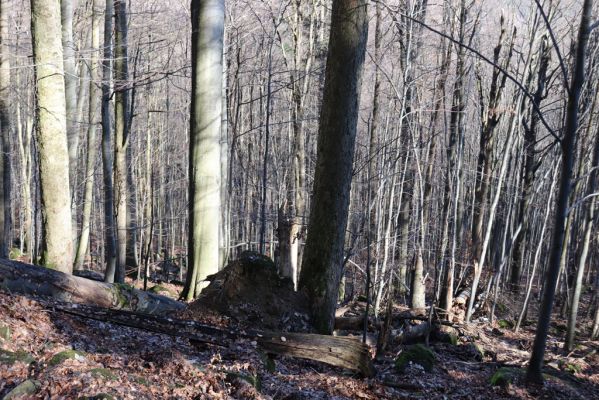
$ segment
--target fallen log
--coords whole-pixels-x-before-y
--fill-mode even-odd
[[[0,259],[0,289],[8,292],[44,296],[67,302],[91,304],[99,307],[128,310],[146,314],[165,315],[184,308],[185,304],[160,295],[135,289],[127,285],[106,283],[66,274],[55,270],[6,259]]]
[[[263,332],[255,330],[228,330],[215,327],[190,320],[183,320],[162,316],[141,314],[124,310],[107,309],[89,305],[42,301],[41,304],[51,309],[80,317],[113,323],[152,332],[178,337],[188,338],[192,341],[225,347],[230,345],[232,339],[246,339],[255,341],[266,353],[307,359],[360,372],[363,376],[371,377],[375,373],[368,346],[362,343],[358,339],[311,334],[272,332]]]
[[[258,338],[258,344],[268,353],[295,357],[323,362],[331,365],[361,372],[365,377],[372,377],[375,373],[368,348],[356,338],[327,336],[323,335],[296,333],[265,333],[265,335]]]

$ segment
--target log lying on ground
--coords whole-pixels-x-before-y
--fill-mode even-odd
[[[185,304],[178,302],[167,297],[148,292],[141,291],[123,284],[109,284],[67,274],[54,270],[10,260],[0,258],[0,289],[13,293],[30,294],[51,297],[62,301],[95,305],[99,307],[128,310],[146,314],[165,315],[184,308]]]
[[[295,357],[312,360],[320,361],[328,364],[361,372],[365,377],[372,377],[375,373],[370,354],[368,347],[355,338],[327,336],[323,335],[296,333],[268,333],[263,336],[258,338],[258,344],[268,353]]]
[[[107,309],[87,305],[56,302],[51,303],[41,302],[46,307],[80,317],[115,323],[117,324],[172,336],[188,338],[192,341],[220,346],[228,346],[231,340],[238,339],[246,339],[254,341],[267,353],[313,360],[359,372],[368,377],[373,376],[375,372],[371,359],[368,347],[357,339],[311,334],[287,333],[251,331],[246,330],[240,331],[227,330],[189,320],[183,320],[154,315],[147,315],[121,310]]]

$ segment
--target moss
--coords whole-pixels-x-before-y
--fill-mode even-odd
[[[421,344],[416,344],[406,348],[395,361],[395,366],[398,371],[404,372],[407,365],[411,363],[421,365],[426,372],[431,372],[435,363],[436,359],[434,352],[429,348]]]
[[[31,396],[35,394],[41,386],[40,382],[33,380],[29,379],[24,381],[14,388],[7,394],[3,398],[3,400],[10,400],[18,398],[21,398],[21,396]]]
[[[574,375],[574,374],[581,373],[582,369],[580,365],[575,364],[571,363],[561,360],[559,360],[558,363],[559,368],[564,371]]]
[[[112,290],[116,300],[116,308],[123,308],[127,307],[130,303],[130,297],[133,287],[127,284],[121,283],[116,283],[112,286]]]
[[[23,255],[19,248],[14,248],[14,247],[9,250],[9,259],[13,260],[17,259]]]
[[[55,366],[62,363],[63,362],[68,359],[76,359],[80,357],[84,357],[85,354],[81,352],[74,350],[66,350],[56,354],[50,359],[49,364],[51,366]]]
[[[150,382],[145,378],[140,376],[134,375],[130,375],[130,379],[135,382],[141,385],[146,386],[150,386]]]
[[[501,319],[497,321],[498,325],[501,329],[510,329],[514,327],[514,324],[510,321],[505,319]]]
[[[17,362],[21,362],[26,364],[30,364],[35,361],[33,357],[28,353],[23,351],[12,352],[0,349],[0,364],[4,364],[11,365]]]
[[[94,368],[90,370],[89,371],[93,377],[97,378],[101,378],[107,380],[117,380],[118,377],[110,370],[105,368]]]
[[[261,381],[259,377],[255,375],[252,375],[235,372],[227,372],[226,376],[228,380],[231,380],[240,379],[252,385],[256,390],[260,391],[261,389]]]
[[[9,326],[7,325],[0,324],[0,339],[4,340],[5,341],[9,341],[11,336],[11,331]]]
[[[493,386],[499,386],[506,387],[510,385],[521,373],[520,369],[512,368],[502,367],[494,373],[490,380],[490,384]]]
[[[260,352],[260,357],[264,365],[264,367],[268,372],[273,373],[275,372],[276,368],[276,366],[274,360],[269,354],[262,352]]]

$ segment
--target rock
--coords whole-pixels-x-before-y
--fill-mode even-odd
[[[30,364],[35,361],[33,357],[28,353],[20,350],[16,352],[12,352],[0,349],[0,364],[4,364],[11,365],[17,362],[21,362],[26,364]]]
[[[49,364],[51,366],[55,366],[62,363],[63,362],[68,359],[74,359],[79,360],[84,358],[85,354],[81,352],[74,350],[66,350],[60,352],[56,354],[50,359]]]
[[[112,400],[116,399],[111,395],[106,393],[100,393],[93,396],[80,397],[79,400]]]
[[[34,395],[41,386],[40,382],[33,380],[29,379],[24,381],[14,388],[7,394],[4,396],[3,400],[9,400],[16,399],[22,396],[30,396]]]
[[[404,372],[406,367],[411,363],[420,365],[427,372],[432,372],[436,359],[434,352],[428,347],[422,344],[416,344],[406,348],[395,361],[395,366],[398,371]]]
[[[497,321],[499,328],[504,329],[511,329],[515,326],[514,325],[511,321],[505,319],[501,319]]]
[[[462,349],[461,353],[464,357],[462,358],[476,361],[483,361],[485,355],[485,351],[479,344],[475,343],[468,343],[458,347]]]

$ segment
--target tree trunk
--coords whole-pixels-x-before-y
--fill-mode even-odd
[[[220,182],[220,142],[222,103],[222,70],[224,23],[224,0],[192,0],[191,10],[192,26],[192,90],[190,123],[189,192],[189,236],[188,243],[189,265],[184,294],[185,298],[190,300],[196,297],[205,285],[204,278],[218,271],[219,265]]]
[[[32,18],[32,33],[36,83],[37,139],[39,146],[39,166],[41,186],[42,214],[42,265],[67,273],[72,273],[73,250],[71,211],[71,201],[69,179],[69,158],[68,154],[64,75],[63,68],[63,51],[60,39],[61,35],[60,5],[57,1],[31,0]]]
[[[560,257],[564,240],[565,221],[568,213],[568,201],[571,188],[571,174],[574,161],[574,148],[578,125],[578,107],[582,85],[584,80],[585,53],[589,35],[589,29],[592,6],[592,0],[585,0],[583,6],[574,61],[573,73],[570,84],[566,109],[566,121],[563,137],[561,141],[562,160],[561,175],[558,195],[556,199],[555,222],[545,280],[545,288],[541,305],[533,349],[526,376],[526,381],[543,383],[542,370],[546,340],[549,327],[555,292],[555,288],[558,277],[560,264]]]
[[[106,263],[105,276],[105,281],[109,283],[114,282],[115,278],[117,257],[116,250],[116,231],[114,211],[114,197],[112,147],[112,138],[110,104],[111,93],[110,86],[112,66],[112,35],[113,25],[112,21],[114,9],[112,0],[105,0],[104,39],[104,49],[102,65],[102,108],[101,112],[102,116],[102,153],[104,218],[105,232],[105,259]]]
[[[127,31],[127,3],[123,0],[114,0],[115,24],[114,54],[115,58],[114,65],[115,121],[114,166],[115,206],[116,222],[117,262],[114,280],[120,283],[124,282],[127,256],[127,223],[128,211],[127,152],[129,136],[129,85]]]
[[[332,332],[334,323],[334,313],[338,296],[338,289],[342,271],[343,252],[351,183],[360,90],[362,65],[364,61],[368,26],[366,7],[364,0],[334,0],[332,8],[332,16],[323,100],[321,111],[317,149],[317,159],[314,179],[312,208],[308,228],[308,235],[301,270],[299,287],[306,290],[309,297],[314,325],[319,332],[327,334]]]
[[[67,131],[69,158],[69,163],[71,180],[70,181],[71,187],[74,187],[74,183],[77,170],[77,154],[79,138],[79,133],[77,117],[77,79],[75,53],[75,45],[73,39],[73,13],[74,11],[73,0],[60,0],[61,10],[61,24],[62,28],[61,33],[63,52],[63,56],[66,110]]]
[[[95,177],[95,168],[97,151],[96,132],[98,128],[97,113],[100,103],[101,94],[98,89],[98,84],[100,81],[100,69],[98,53],[100,50],[100,31],[101,15],[97,9],[97,4],[100,0],[95,0],[92,6],[92,53],[90,63],[89,102],[88,118],[87,153],[84,196],[83,203],[83,212],[82,227],[74,263],[77,269],[82,269],[86,252],[89,242],[92,205],[92,200]]]
[[[581,253],[579,257],[572,295],[572,301],[568,318],[568,327],[565,344],[565,350],[570,351],[573,349],[576,329],[576,323],[579,305],[580,297],[582,290],[584,273],[589,252],[594,223],[596,199],[592,197],[587,200],[587,202],[584,219],[583,239]],[[586,192],[587,196],[594,196],[598,185],[597,181],[599,165],[599,128],[596,128],[595,139],[595,143],[592,156],[591,168],[591,172],[588,179],[587,190]],[[599,94],[596,94],[590,115],[593,115],[594,106],[599,98]]]
[[[11,215],[10,186],[10,142],[11,130],[10,111],[9,107],[10,101],[10,58],[9,60],[10,51],[8,46],[9,34],[8,24],[9,22],[9,8],[6,0],[1,0],[0,3],[0,148],[2,152],[0,159],[0,257],[7,257],[11,245],[10,240]],[[23,182],[25,186],[29,182]]]

